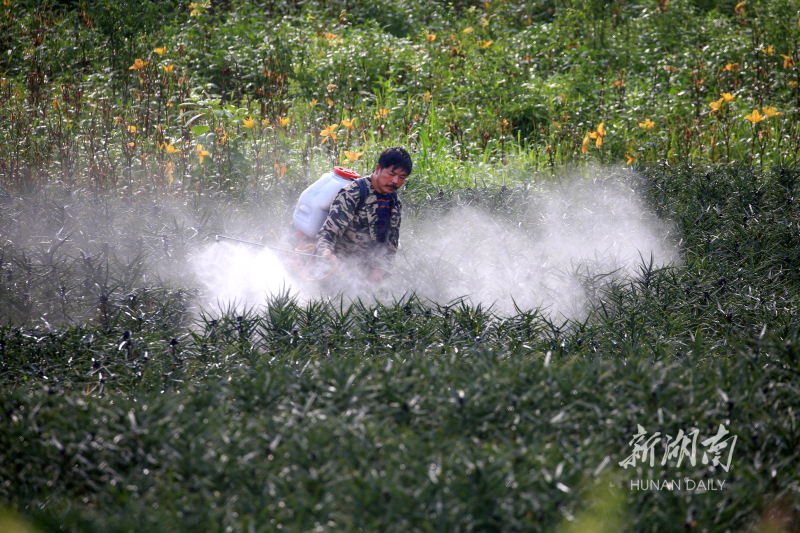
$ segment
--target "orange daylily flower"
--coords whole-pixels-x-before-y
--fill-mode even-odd
[[[587,133],[587,134],[583,141],[582,142],[582,147],[581,149],[582,153],[587,154],[589,150],[588,149],[591,137],[589,133]]]
[[[711,114],[721,111],[722,105],[725,100],[724,98],[720,98],[719,100],[711,102],[709,106],[713,109],[708,113]]]
[[[148,63],[143,61],[142,59],[136,58],[133,65],[129,67],[129,70],[139,70],[145,67]]]
[[[483,50],[487,48],[493,44],[493,40],[490,40],[486,41],[479,41],[479,44]]]
[[[597,127],[595,132],[591,132],[589,135],[591,139],[596,139],[596,146],[599,150],[603,143],[603,138],[607,132],[604,128],[604,122],[601,122]]]
[[[377,114],[373,117],[377,119],[382,119],[388,115],[390,111],[389,109],[382,108],[376,113]]]
[[[462,33],[470,33],[474,31],[474,28],[472,27],[468,27],[463,30],[462,29]]]
[[[767,118],[771,118],[774,116],[782,116],[783,114],[782,112],[778,112],[774,106],[767,106],[762,108],[763,111],[766,117]]]
[[[725,102],[730,102],[736,97],[730,93],[720,93]]]
[[[728,63],[723,69],[723,71],[730,71],[732,72],[739,69],[739,63]]]
[[[627,165],[631,165],[635,160],[636,158],[628,153],[626,153],[627,162],[626,163]]]
[[[200,160],[201,165],[204,161],[204,157],[210,155],[210,152],[207,151],[203,149],[203,145],[201,144],[197,144],[196,151],[196,153]]]
[[[754,109],[752,113],[751,114],[744,117],[745,119],[749,121],[754,125],[763,120],[767,117],[761,115],[757,109]]]
[[[127,128],[130,133],[134,135],[137,133],[137,129],[136,126],[130,125]]]
[[[170,145],[165,142],[161,144],[161,148],[165,150],[169,155],[179,152],[178,148],[177,150],[173,145]]]
[[[437,37],[436,36],[435,34],[428,34],[426,38],[427,42],[430,42],[428,43],[435,41]]]
[[[329,138],[332,139],[332,142],[335,142],[337,138],[337,134],[336,131],[339,125],[335,124],[332,124],[320,132],[320,136],[324,137],[320,144],[324,144]]]
[[[163,65],[163,68],[166,73],[169,74],[173,71],[174,67],[174,65]]]
[[[354,124],[355,119],[352,119],[348,120],[344,119],[340,122],[342,126],[349,130],[353,130]]]
[[[274,166],[274,169],[276,174],[279,178],[283,178],[285,176],[287,169],[286,165],[281,163],[276,162]]]
[[[783,68],[786,69],[790,67],[795,65],[795,62],[791,55],[785,55],[781,54],[781,55],[784,59],[784,61]]]
[[[331,107],[332,107],[336,104],[335,103],[330,97],[326,97],[326,103]]]
[[[278,120],[280,126],[282,127],[286,127],[290,122],[290,118],[288,117],[279,117]]]
[[[363,152],[351,152],[346,150],[345,149],[344,154],[347,160],[347,162],[353,162],[358,161],[363,154]]]
[[[431,95],[430,91],[426,91],[424,95],[423,96],[423,100],[426,104],[430,101]]]
[[[254,120],[252,117],[248,117],[243,119],[243,126],[248,129],[252,129],[254,126]]]
[[[160,56],[164,56],[163,55],[166,51],[167,50],[166,47],[161,47],[159,48],[155,48],[154,51],[156,53]]]
[[[762,48],[761,51],[762,52],[768,55],[772,55],[774,52],[774,46],[770,45],[770,46],[766,48]]]
[[[644,123],[639,123],[639,126],[644,129],[647,130],[653,129],[655,125],[654,121],[653,123],[649,118],[647,118]]]

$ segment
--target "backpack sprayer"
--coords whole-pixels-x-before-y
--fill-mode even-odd
[[[265,248],[272,250],[297,256],[297,260],[287,262],[297,269],[299,275],[309,281],[319,281],[332,275],[338,268],[338,264],[324,276],[317,278],[310,278],[303,275],[302,270],[307,266],[300,262],[301,257],[320,259],[325,257],[314,253],[316,236],[326,220],[332,202],[341,189],[361,177],[357,172],[341,167],[335,167],[332,171],[325,173],[314,183],[305,189],[298,200],[293,216],[293,224],[298,234],[299,245],[294,250],[290,250],[244,240],[224,235],[216,235],[216,243],[222,239]],[[362,190],[362,204],[365,195]],[[364,184],[360,183],[358,187],[362,188]]]

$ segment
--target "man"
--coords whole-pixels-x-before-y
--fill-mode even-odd
[[[366,195],[362,203],[360,186],[354,182],[341,189],[333,201],[327,218],[317,235],[316,248],[318,253],[335,264],[341,259],[353,261],[357,269],[356,275],[361,276],[365,274],[370,285],[377,285],[391,272],[398,245],[402,206],[396,192],[405,182],[412,169],[412,161],[405,149],[393,146],[383,151],[371,176],[363,179],[366,183]]]

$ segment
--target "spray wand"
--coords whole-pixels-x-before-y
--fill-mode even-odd
[[[218,242],[222,239],[228,240],[260,247],[266,248],[271,250],[278,251],[286,253],[298,255],[319,258],[324,258],[324,256],[318,254],[308,253],[284,249],[259,243],[244,240],[223,235],[216,235],[215,241]]]

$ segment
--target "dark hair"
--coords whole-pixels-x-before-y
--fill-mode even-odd
[[[395,167],[404,171],[410,175],[412,171],[412,161],[410,156],[406,150],[400,147],[391,147],[384,150],[379,157],[378,164],[381,168],[390,168]]]

